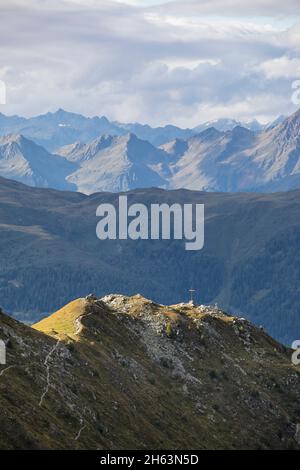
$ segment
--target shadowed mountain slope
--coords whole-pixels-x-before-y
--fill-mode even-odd
[[[7,364],[0,367],[0,423],[1,429],[0,448],[5,449],[277,449],[298,448],[294,438],[299,417],[299,369],[291,364],[289,351],[246,321],[227,315],[217,308],[183,304],[168,306],[159,305],[140,296],[109,295],[99,300],[91,296],[74,301],[53,315],[30,328],[0,313],[0,336],[7,344]]]
[[[11,135],[0,138],[0,172],[1,176],[7,177],[31,186],[44,187],[51,187],[63,190],[76,190],[76,186],[66,181],[67,176],[77,168],[76,165],[57,156],[49,153],[42,147],[27,139],[21,135]]]
[[[96,209],[100,203],[109,203],[118,208],[118,194],[100,193],[88,196],[78,193],[32,188],[0,178],[0,292],[3,307],[19,318],[31,320],[38,319],[45,313],[53,311],[73,298],[94,292],[100,297],[113,290],[130,294],[137,292],[163,303],[179,302],[188,298],[188,289],[193,285],[196,290],[197,299],[204,303],[212,304],[217,302],[224,310],[237,312],[266,328],[275,337],[288,344],[297,338],[300,328],[299,307],[300,199],[299,191],[273,194],[252,194],[204,193],[186,190],[166,191],[159,189],[141,189],[127,193],[129,204],[142,203],[149,207],[151,203],[166,204],[204,203],[205,207],[205,242],[203,250],[191,252],[185,250],[185,242],[180,240],[110,240],[100,241],[96,236]]]

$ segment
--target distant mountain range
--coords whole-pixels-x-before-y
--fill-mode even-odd
[[[52,152],[61,146],[72,143],[78,140],[83,142],[87,142],[103,134],[120,135],[127,132],[110,122],[104,117],[98,117],[90,118],[77,114],[67,112],[61,109],[54,113],[50,113],[26,119],[18,116],[6,116],[0,113],[0,135],[15,134],[21,134],[25,137],[36,142],[36,143],[45,147],[48,151]]]
[[[130,133],[134,133],[140,140],[146,140],[155,146],[159,146],[176,139],[187,139],[196,134],[210,127],[215,127],[217,130],[224,131],[232,130],[235,126],[241,126],[253,131],[260,131],[267,127],[256,121],[245,123],[230,119],[221,119],[204,123],[192,129],[182,129],[176,126],[170,125],[155,128],[148,125],[136,123],[123,123],[110,121],[104,116],[100,117],[96,116],[91,118],[78,114],[68,112],[60,108],[58,111],[30,118],[26,118],[17,116],[6,116],[0,112],[0,135],[17,134],[21,134],[30,140],[34,141],[38,144],[44,146],[48,151],[52,152],[56,151],[59,147],[79,141],[83,143],[87,143],[105,134],[113,136],[124,135]],[[276,123],[280,122],[285,118],[281,116],[276,121]]]
[[[148,206],[152,203],[205,203],[205,244],[203,250],[196,252],[185,251],[182,240],[113,240],[99,241],[96,236],[96,208],[102,203],[118,204],[118,193],[100,193],[87,196],[80,193],[33,188],[0,177],[0,290],[1,306],[18,318],[30,320],[41,318],[45,313],[53,311],[72,299],[93,292],[100,297],[112,291],[131,295],[138,292],[161,303],[166,304],[188,300],[191,284],[196,290],[196,301],[205,304],[217,303],[224,309],[247,317],[258,325],[262,325],[274,336],[287,344],[296,339],[300,330],[300,286],[300,190],[273,194],[233,193],[208,193],[184,190],[168,191],[160,189],[140,189],[127,193],[130,203],[143,203]]]
[[[278,123],[263,130],[255,131],[228,120],[222,120],[203,130],[184,130],[171,126],[153,129],[148,126],[112,123],[105,118],[89,118],[59,110],[58,112],[26,120],[16,117],[6,118],[0,115],[0,125],[1,133],[13,132],[16,128],[24,134],[10,134],[0,138],[0,175],[34,186],[73,190],[89,194],[100,191],[108,191],[117,192],[146,187],[159,187],[167,189],[187,188],[187,189],[225,192],[250,191],[269,192],[294,189],[300,187],[300,111]],[[51,146],[67,141],[71,141],[57,149],[53,155],[39,144],[44,141],[48,147],[51,140]],[[256,123],[252,123],[250,127],[255,128]]]
[[[217,120],[209,121],[198,126],[192,130],[197,131],[197,133],[201,132],[209,128],[213,127],[218,130],[222,132],[226,132],[227,131],[232,130],[236,127],[243,127],[254,132],[262,131],[263,130],[270,126],[272,127],[274,123],[271,123],[267,125],[263,125],[256,120],[249,122],[243,122],[235,120],[229,119],[219,119]],[[281,117],[277,119],[281,120]]]

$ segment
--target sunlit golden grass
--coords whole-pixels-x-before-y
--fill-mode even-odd
[[[64,335],[73,336],[76,331],[76,327],[75,323],[76,319],[85,313],[86,301],[87,300],[79,298],[71,302],[50,316],[33,325],[33,328],[42,332],[49,335],[53,336],[64,334]]]

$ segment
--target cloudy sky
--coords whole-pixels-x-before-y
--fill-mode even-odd
[[[246,120],[257,118],[263,121],[295,111],[297,107],[291,100],[293,80],[300,80],[300,29],[299,0],[253,0],[246,2],[239,0],[168,0],[1,0],[0,7],[1,22],[0,37],[0,77],[7,85],[7,105],[0,105],[0,112],[30,116],[62,108],[88,115],[105,115],[111,119],[126,122],[137,121],[157,125],[172,123],[182,126],[194,126],[204,121],[221,117],[229,117]]]

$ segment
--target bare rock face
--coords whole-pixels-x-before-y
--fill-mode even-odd
[[[28,121],[15,123],[2,115],[0,143],[0,175],[33,186],[77,191],[87,194],[103,191],[120,192],[140,188],[160,187],[158,188],[203,190],[229,192],[250,191],[272,192],[299,188],[300,174],[300,144],[299,139],[300,111],[264,129],[256,122],[244,124],[231,120],[211,122],[194,129],[181,129],[171,126],[156,129],[138,124],[118,125],[103,118],[88,119],[59,109],[56,113],[38,117]]]
[[[72,163],[63,158],[51,154],[46,150],[32,141],[19,134],[14,135],[8,135],[0,138],[0,172],[1,176],[15,180],[30,186],[34,186],[46,188],[54,188],[62,190],[75,190],[76,188],[73,184],[67,183],[66,178],[71,172],[76,170],[76,166]]]
[[[30,328],[3,314],[0,318],[0,338],[11,345],[7,350],[7,364],[0,367],[0,425],[1,429],[0,448],[8,449],[50,448],[73,449],[286,449],[299,447],[298,430],[299,426],[300,370],[291,364],[291,352],[244,319],[231,316],[214,307],[185,304],[163,306],[139,296],[108,295],[100,299],[93,296],[73,301],[54,314]]]
[[[96,301],[97,299],[97,298],[95,294],[89,294],[85,299],[90,302]]]

